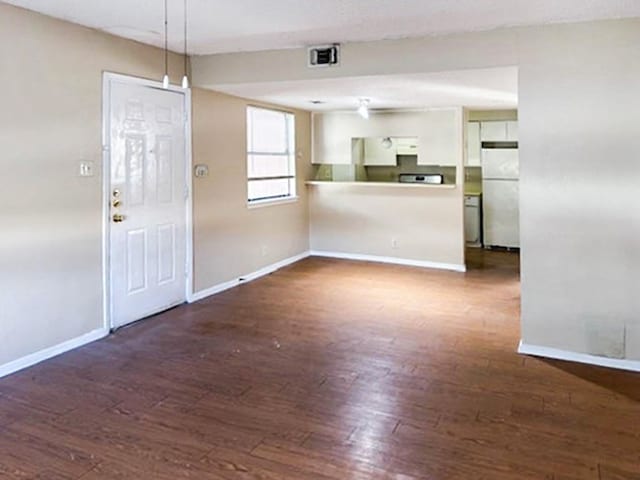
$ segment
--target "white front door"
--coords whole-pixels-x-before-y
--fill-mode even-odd
[[[184,95],[177,92],[111,80],[109,105],[110,183],[109,195],[110,209],[110,302],[112,327],[118,327],[162,311],[184,302],[186,289],[186,205],[185,104]]]

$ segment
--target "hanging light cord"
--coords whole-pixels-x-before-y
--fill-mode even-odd
[[[168,75],[168,0],[164,0],[164,31],[165,63],[165,75]]]
[[[184,75],[187,76],[188,63],[187,60],[187,5],[187,0],[184,0]]]

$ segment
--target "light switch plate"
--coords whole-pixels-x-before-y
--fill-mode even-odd
[[[79,175],[82,177],[90,177],[94,176],[94,163],[90,161],[81,161],[79,165]]]
[[[196,178],[203,178],[208,176],[209,174],[209,170],[207,165],[203,164],[198,164],[194,166],[194,174]]]

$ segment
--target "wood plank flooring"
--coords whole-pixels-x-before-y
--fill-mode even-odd
[[[517,253],[470,251],[470,271],[465,274],[312,257],[264,278],[191,305],[178,308],[120,331],[108,338],[0,380],[0,479],[272,480],[280,479],[509,480],[640,480],[640,375],[520,356],[515,353],[519,338],[519,289]]]

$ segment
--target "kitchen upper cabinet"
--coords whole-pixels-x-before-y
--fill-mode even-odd
[[[486,142],[496,142],[507,141],[507,122],[501,121],[490,121],[486,122],[481,122],[481,141]]]
[[[417,165],[425,165],[456,166],[462,165],[463,159],[463,122],[461,109],[438,109],[424,112],[420,125],[421,133],[419,138]]]
[[[467,127],[467,159],[466,166],[481,166],[481,145],[480,122],[468,122]]]
[[[417,163],[421,165],[432,165],[455,166],[462,165],[463,151],[463,124],[461,108],[444,108],[423,111],[401,112],[373,112],[368,120],[362,118],[354,112],[339,112],[317,113],[313,115],[313,147],[312,162],[316,164],[349,164],[358,163],[352,147],[354,139],[369,139],[364,144],[364,165],[397,165],[397,155],[417,155]],[[393,143],[391,149],[383,148],[382,139],[389,137]]]
[[[370,137],[364,139],[364,165],[369,166],[397,166],[397,139],[393,139],[389,137]]]
[[[398,155],[418,155],[418,137],[397,137],[393,139],[397,143],[397,148],[396,150]]]
[[[486,121],[481,123],[481,141],[486,142],[493,142],[516,141],[518,140],[518,125],[517,121]]]

